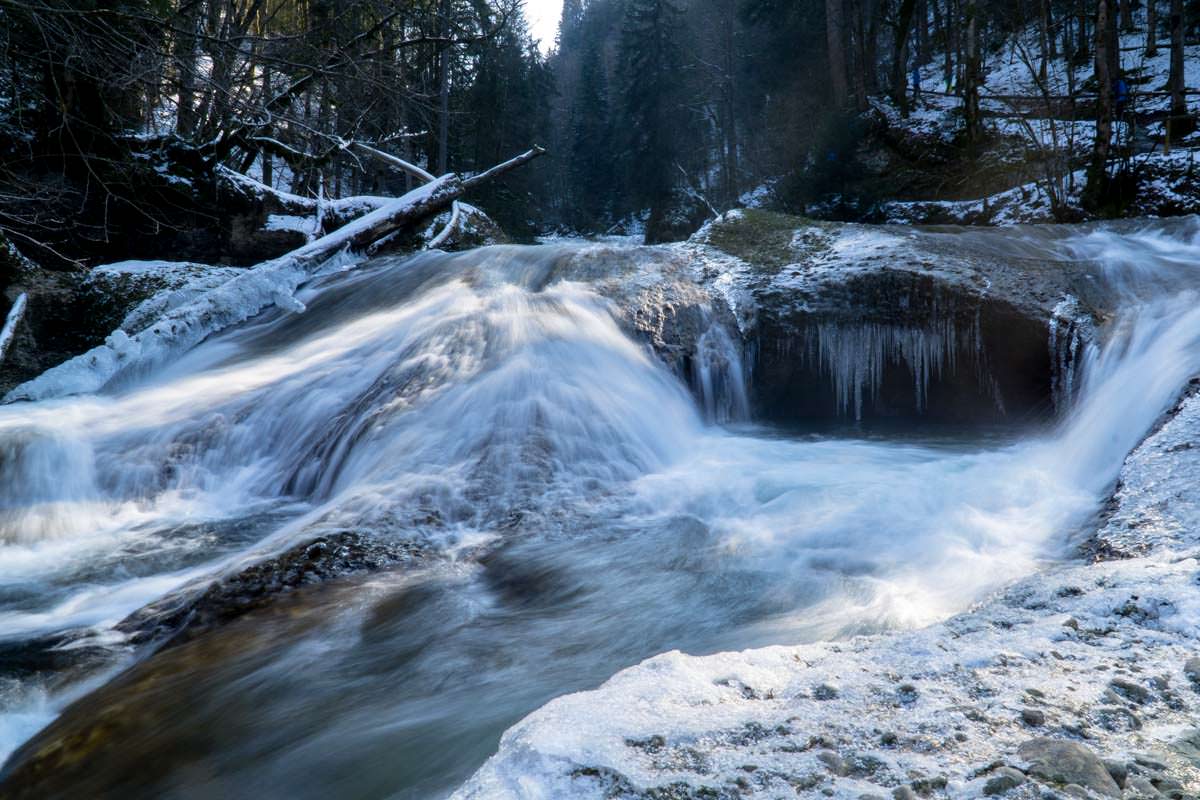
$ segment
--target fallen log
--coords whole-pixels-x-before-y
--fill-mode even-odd
[[[525,164],[547,152],[543,148],[535,146],[526,152],[476,175],[464,179],[454,173],[443,175],[423,185],[320,238],[281,257],[306,265],[324,260],[345,249],[355,252],[366,252],[372,244],[418,221],[441,211],[471,189]],[[446,237],[438,236],[433,246],[441,245]]]

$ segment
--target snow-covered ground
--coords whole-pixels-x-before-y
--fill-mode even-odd
[[[984,126],[1000,144],[987,157],[1025,170],[1034,166],[1034,179],[988,197],[959,201],[927,200],[886,202],[882,210],[886,221],[898,223],[961,221],[1002,225],[1056,221],[1050,197],[1050,180],[1036,164],[1051,152],[1066,153],[1076,166],[1085,162],[1095,139],[1096,121],[1087,118],[1095,91],[1092,62],[1072,66],[1061,51],[1048,61],[1046,83],[1039,82],[1038,33],[1035,26],[1010,40],[1004,48],[984,54],[981,108],[985,115]],[[1135,31],[1121,33],[1121,66],[1130,84],[1130,115],[1115,124],[1114,137],[1116,144],[1133,146],[1132,167],[1142,180],[1130,216],[1188,212],[1200,207],[1195,175],[1196,148],[1200,148],[1200,131],[1173,143],[1171,152],[1164,151],[1165,122],[1144,120],[1146,116],[1166,112],[1170,100],[1164,93],[1169,73],[1170,47],[1164,31],[1159,34],[1157,54],[1146,57],[1145,8],[1134,11]],[[920,70],[923,95],[906,120],[887,98],[877,98],[872,105],[893,129],[908,131],[920,140],[948,145],[962,133],[961,99],[946,94],[943,54],[935,52]],[[1076,118],[1064,104],[1054,118],[1020,118],[1021,113],[1038,110],[1041,96],[1063,97],[1073,94],[1082,96]],[[1061,204],[1077,211],[1085,179],[1082,169],[1062,171]],[[1194,89],[1200,86],[1200,44],[1185,45],[1185,86]],[[1030,98],[1028,104],[1012,98]]]

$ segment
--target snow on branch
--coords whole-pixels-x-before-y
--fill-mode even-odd
[[[450,220],[442,230],[427,244],[427,249],[435,249],[441,246],[449,237],[458,226],[460,218],[460,205],[457,200],[452,203],[452,212]]]
[[[435,181],[435,176],[418,166],[398,157],[358,141],[348,143],[405,172],[411,174],[425,182]]]
[[[0,365],[4,360],[8,349],[16,334],[16,330],[23,318],[27,307],[27,297],[26,293],[21,293],[17,298],[10,309],[3,327],[0,331]]]

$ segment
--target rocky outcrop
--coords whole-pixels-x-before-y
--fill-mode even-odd
[[[1106,299],[1080,264],[1053,258],[1053,232],[1031,228],[1023,252],[1017,236],[959,229],[923,231],[813,222],[762,211],[729,212],[679,248],[693,258],[707,286],[739,311],[754,416],[787,423],[823,420],[917,419],[958,423],[1045,419],[1070,398],[1062,395],[1091,325],[1107,316]]]

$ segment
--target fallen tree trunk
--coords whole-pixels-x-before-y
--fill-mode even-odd
[[[476,175],[464,179],[454,173],[441,176],[281,258],[294,259],[304,264],[323,261],[343,249],[365,253],[371,245],[405,227],[434,214],[449,206],[469,190],[525,164],[547,152],[542,147],[536,147]],[[441,245],[445,238],[440,235],[433,246]]]

